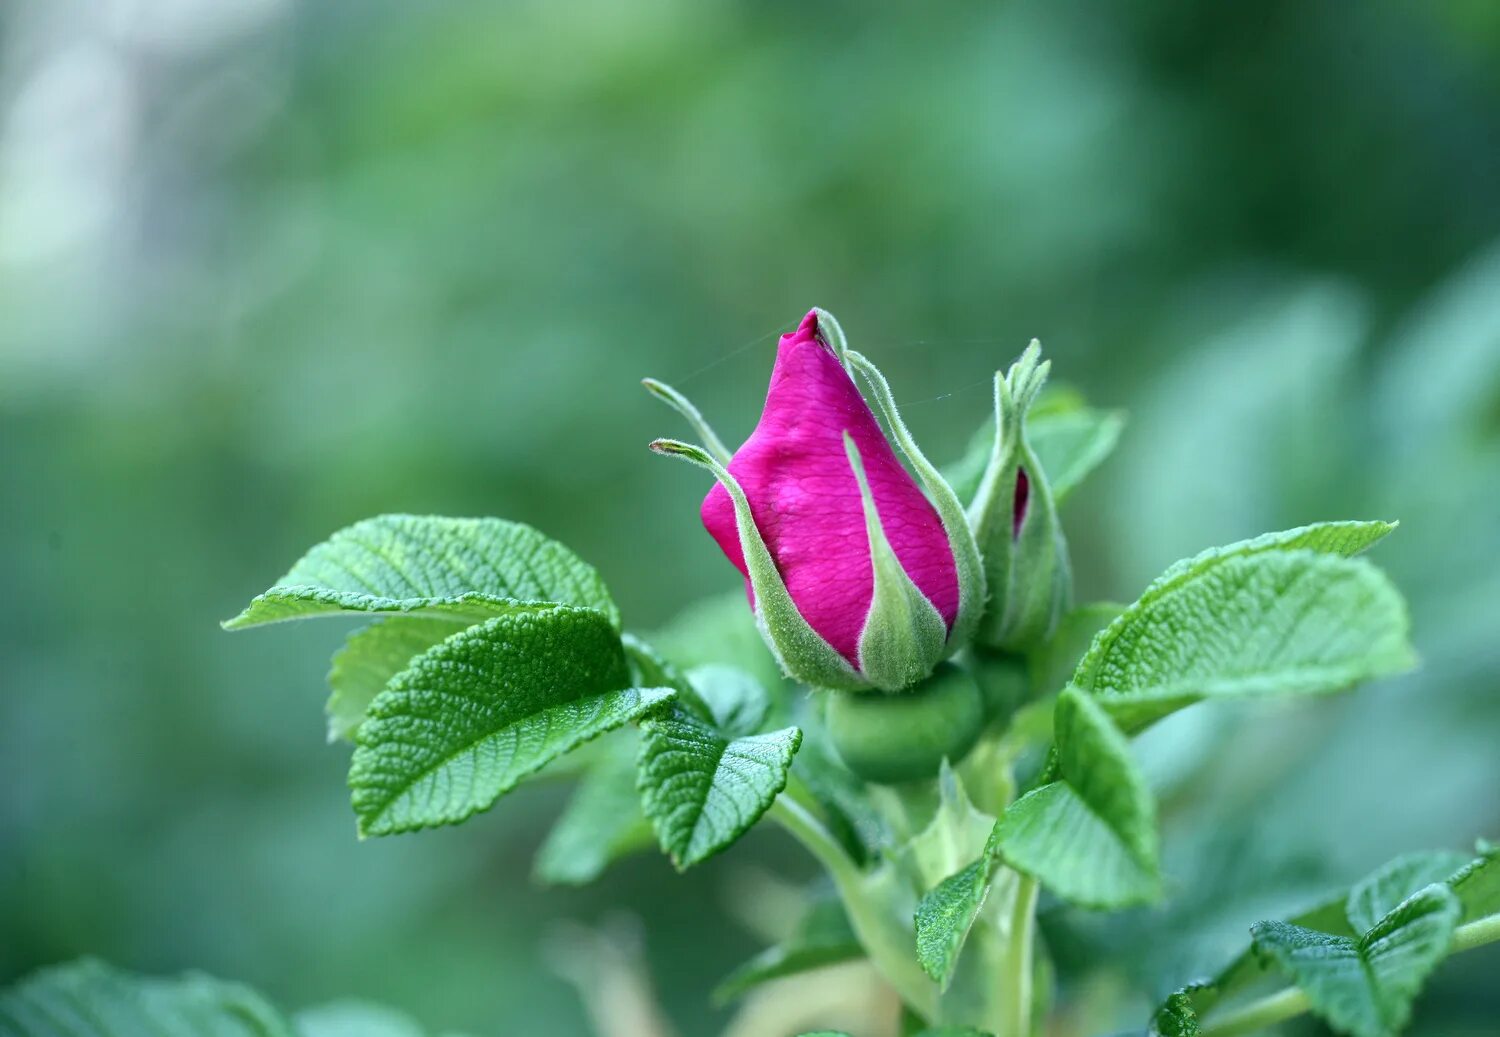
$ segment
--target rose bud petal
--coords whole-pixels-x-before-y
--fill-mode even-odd
[[[1004,378],[997,372],[995,380],[996,434],[991,456],[968,515],[984,559],[985,574],[993,594],[975,637],[983,646],[1012,651],[1027,651],[1049,638],[1071,600],[1071,574],[1068,552],[1050,483],[1026,437],[1026,418],[1050,371],[1050,362],[1040,362],[1040,344],[1034,340]]]
[[[896,413],[883,378],[869,361],[844,347],[841,331],[829,315],[814,309],[794,332],[781,338],[764,411],[755,431],[727,464],[710,463],[719,481],[701,506],[704,525],[745,578],[750,599],[771,648],[791,676],[819,687],[900,691],[920,681],[966,640],[985,599],[978,552],[957,497],[916,447]],[[927,494],[902,464],[844,364],[855,366],[869,379],[895,436],[927,489]],[[680,444],[657,444],[657,449],[684,454]]]

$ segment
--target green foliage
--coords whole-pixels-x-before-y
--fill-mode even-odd
[[[1469,926],[1482,918],[1486,924],[1500,914],[1500,896],[1495,895],[1500,856],[1492,845],[1481,840],[1476,857],[1444,851],[1407,854],[1390,861],[1353,885],[1347,894],[1329,900],[1287,921],[1260,922],[1252,928],[1252,946],[1211,982],[1192,984],[1169,997],[1154,1016],[1152,1033],[1167,1037],[1196,1037],[1205,1015],[1213,1022],[1215,1007],[1266,977],[1268,967],[1292,980],[1312,1009],[1338,1031],[1360,1037],[1384,1037],[1400,1031],[1427,976],[1448,954],[1500,938],[1500,927],[1480,933],[1486,926]],[[1238,1009],[1233,1027],[1269,1025],[1275,1019],[1256,1014],[1254,1005]],[[1461,946],[1454,934],[1460,931],[1470,936]]]
[[[735,1000],[750,990],[772,980],[864,957],[864,951],[853,931],[844,908],[836,898],[822,897],[814,900],[792,934],[783,942],[765,950],[727,976],[714,991],[714,1000],[722,1004]]]
[[[1446,885],[1433,883],[1406,899],[1357,940],[1278,922],[1260,923],[1251,930],[1255,951],[1272,961],[1305,992],[1315,1011],[1339,1031],[1358,1037],[1391,1037],[1407,1023],[1413,1001],[1429,973],[1445,957],[1462,910],[1456,896]]]
[[[365,717],[369,705],[397,673],[407,668],[413,658],[463,628],[445,619],[401,617],[381,620],[353,632],[333,658],[328,680],[331,691],[325,707],[329,728],[329,740],[352,738]]]
[[[1153,901],[1160,893],[1154,801],[1131,757],[1126,738],[1095,699],[1072,687],[1061,694],[1055,711],[1056,779],[1030,792],[1009,807],[996,825],[998,848],[1009,864],[1040,879],[1049,889],[1071,902],[1090,907],[1119,907]]]
[[[1126,731],[1137,731],[1174,711],[1205,698],[1278,693],[1307,694],[1344,690],[1359,681],[1404,670],[1413,664],[1405,603],[1385,575],[1367,563],[1343,556],[1368,546],[1392,528],[1385,523],[1339,523],[1294,530],[1214,550],[1174,565],[1098,636],[1076,670],[1073,683],[1095,695]]]
[[[689,868],[729,846],[758,821],[786,785],[791,762],[802,740],[802,731],[794,727],[757,735],[732,736],[679,707],[643,722],[638,779],[643,810],[654,826],[660,845],[679,869]]]
[[[360,730],[349,777],[355,811],[363,834],[388,834],[461,821],[490,805],[523,778],[593,737],[647,714],[676,694],[670,689],[631,688],[625,656],[615,632],[602,612],[559,605],[548,610],[499,616],[452,637],[417,658],[374,701]]]
[[[993,831],[981,857],[944,880],[922,897],[915,915],[917,957],[924,971],[945,988],[951,980],[964,942],[988,895],[995,871],[1000,861],[997,833]]]
[[[640,809],[640,797],[635,786],[636,758],[639,739],[622,732],[607,737],[604,754],[585,771],[571,799],[538,852],[533,868],[537,880],[556,885],[582,885],[596,880],[613,860],[654,843],[653,831]]]
[[[248,1037],[294,1037],[294,1031],[286,1019],[257,994],[241,985],[194,973],[170,980],[139,977],[88,959],[41,970],[0,994],[0,1037],[57,1037],[64,1033],[81,1037]]]
[[[559,603],[597,609],[618,628],[619,613],[598,573],[565,547],[522,524],[493,518],[460,519],[429,516],[387,515],[355,523],[309,551],[281,580],[223,626],[232,629],[340,612],[436,615],[471,624],[495,615],[542,608]]]

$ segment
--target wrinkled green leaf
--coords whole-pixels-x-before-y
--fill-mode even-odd
[[[433,615],[471,624],[499,614],[536,609],[557,603],[597,609],[618,629],[619,613],[598,573],[567,548],[526,525],[493,518],[470,519],[388,514],[344,528],[306,554],[275,586],[253,600],[242,613],[223,624],[230,629],[343,612]]]
[[[40,970],[0,994],[0,1037],[180,1037],[295,1037],[289,1023],[259,995],[243,986],[194,973],[171,979],[147,978],[127,973],[87,958],[77,962]]]
[[[649,713],[675,695],[671,689],[630,688],[624,649],[605,615],[595,610],[558,606],[549,610],[500,616],[455,635],[421,655],[377,696],[358,732],[349,778],[354,808],[362,834],[383,835],[461,821],[487,807],[531,773],[596,736]]]
[[[606,753],[585,772],[574,794],[537,854],[534,876],[542,882],[559,885],[580,885],[595,881],[612,862],[632,852],[650,846],[654,839],[653,830],[641,811],[639,795],[635,787],[636,756],[639,739],[623,732],[609,737]]]
[[[1314,1011],[1338,1031],[1358,1037],[1394,1037],[1408,1021],[1412,1003],[1431,971],[1444,959],[1463,908],[1447,885],[1433,883],[1410,897],[1359,939],[1332,935],[1280,922],[1262,922],[1251,928],[1255,950],[1275,964],[1305,992]]]
[[[378,621],[353,632],[333,658],[328,680],[331,691],[325,707],[329,740],[351,739],[364,718],[369,705],[395,674],[407,668],[413,658],[447,637],[459,632],[463,628],[445,619],[403,617]]]
[[[1153,1017],[1146,1037],[1199,1037],[1200,1031],[1198,1015],[1193,999],[1194,992],[1202,987],[1190,986],[1170,994]]]
[[[997,825],[982,855],[976,860],[945,879],[921,898],[915,916],[917,956],[924,971],[945,988],[952,978],[964,942],[988,895],[995,871],[1000,864]]]
[[[1405,602],[1386,576],[1366,562],[1285,544],[1316,544],[1341,550],[1369,541],[1370,530],[1313,526],[1296,537],[1284,533],[1276,548],[1267,537],[1175,565],[1097,637],[1075,673],[1073,683],[1095,695],[1126,732],[1136,732],[1174,711],[1206,698],[1279,693],[1306,694],[1340,691],[1362,680],[1402,671],[1413,664]]]
[[[721,1004],[735,1000],[754,988],[772,980],[863,957],[864,951],[854,934],[843,906],[837,899],[827,897],[815,900],[790,937],[785,941],[760,953],[730,974],[714,991],[713,999]]]
[[[1160,885],[1154,801],[1130,755],[1126,738],[1096,700],[1070,686],[1058,699],[1054,724],[1057,753],[1055,780],[1030,792],[1011,805],[996,825],[1000,853],[1013,867],[1033,875],[1056,894],[1081,906],[1108,908],[1149,902],[1159,897]]]
[[[1363,933],[1371,929],[1411,895],[1431,884],[1446,882],[1469,863],[1470,858],[1466,855],[1445,851],[1405,854],[1385,864],[1353,886],[1346,900],[1346,915],[1354,933]]]
[[[803,737],[799,728],[788,728],[761,735],[731,737],[679,707],[642,724],[643,737],[638,766],[638,782],[644,814],[651,820],[661,846],[679,869],[689,868],[729,846],[757,822],[785,786],[792,760]]]

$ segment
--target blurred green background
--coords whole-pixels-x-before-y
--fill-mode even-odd
[[[730,438],[753,426],[777,335],[815,303],[838,313],[854,344],[881,363],[930,455],[953,456],[987,410],[989,375],[1039,335],[1059,377],[1132,416],[1120,453],[1067,504],[1081,596],[1129,600],[1165,564],[1206,546],[1322,518],[1397,517],[1404,526],[1376,555],[1410,595],[1424,669],[1345,699],[1186,712],[1139,744],[1164,798],[1173,897],[1164,908],[1110,919],[1048,910],[1046,922],[1075,1028],[1138,1027],[1153,994],[1218,964],[1255,920],[1298,905],[1395,854],[1500,833],[1500,7],[1488,0],[899,4],[679,0],[318,4],[293,0],[8,0],[0,13],[0,982],[85,951],[152,973],[198,967],[251,982],[288,1007],[351,995],[394,1003],[433,1025],[487,1034],[584,1032],[581,1004],[541,951],[558,923],[636,913],[666,1012],[688,1037],[719,1029],[707,989],[756,945],[725,910],[730,888],[756,869],[810,872],[788,843],[766,832],[682,879],[656,856],[629,860],[592,889],[537,892],[529,861],[564,793],[543,784],[460,829],[358,843],[342,782],[347,749],[323,745],[321,674],[343,631],[333,622],[227,636],[216,626],[333,529],[379,511],[499,515],[534,523],[599,565],[637,630],[738,581],[696,522],[703,479],[646,453],[647,439],[681,429],[636,383],[649,373],[688,391]],[[1481,951],[1448,964],[1418,1008],[1420,1034],[1495,1034],[1500,957]]]

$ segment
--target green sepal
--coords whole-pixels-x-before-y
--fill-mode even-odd
[[[895,692],[904,690],[924,679],[946,655],[947,628],[942,616],[906,573],[885,535],[857,446],[849,432],[844,433],[845,448],[860,490],[866,523],[873,573],[873,593],[870,607],[857,645],[860,671],[866,680],[882,691]]]
[[[968,520],[983,557],[983,566],[991,600],[979,624],[977,640],[986,646],[1024,652],[1048,638],[1071,601],[1071,573],[1067,548],[1050,482],[1027,439],[1026,417],[1050,371],[1050,362],[1040,361],[1040,344],[1034,340],[1006,376],[995,376],[996,432],[992,452],[977,493],[968,510]],[[1018,514],[1018,483],[1025,472],[1024,502]]]
[[[946,654],[950,655],[968,644],[974,634],[988,598],[983,559],[961,502],[953,488],[920,449],[901,418],[888,383],[877,367],[866,357],[855,351],[848,351],[848,362],[864,377],[894,439],[918,476],[943,525],[954,559],[960,594],[959,606],[952,629],[948,633]]]
[[[754,522],[748,499],[732,474],[707,451],[701,447],[669,439],[657,439],[649,445],[654,452],[683,459],[709,470],[727,490],[735,511],[738,533],[756,602],[755,611],[762,636],[785,673],[793,679],[818,687],[856,691],[872,687],[841,655],[810,626],[795,605]]]

